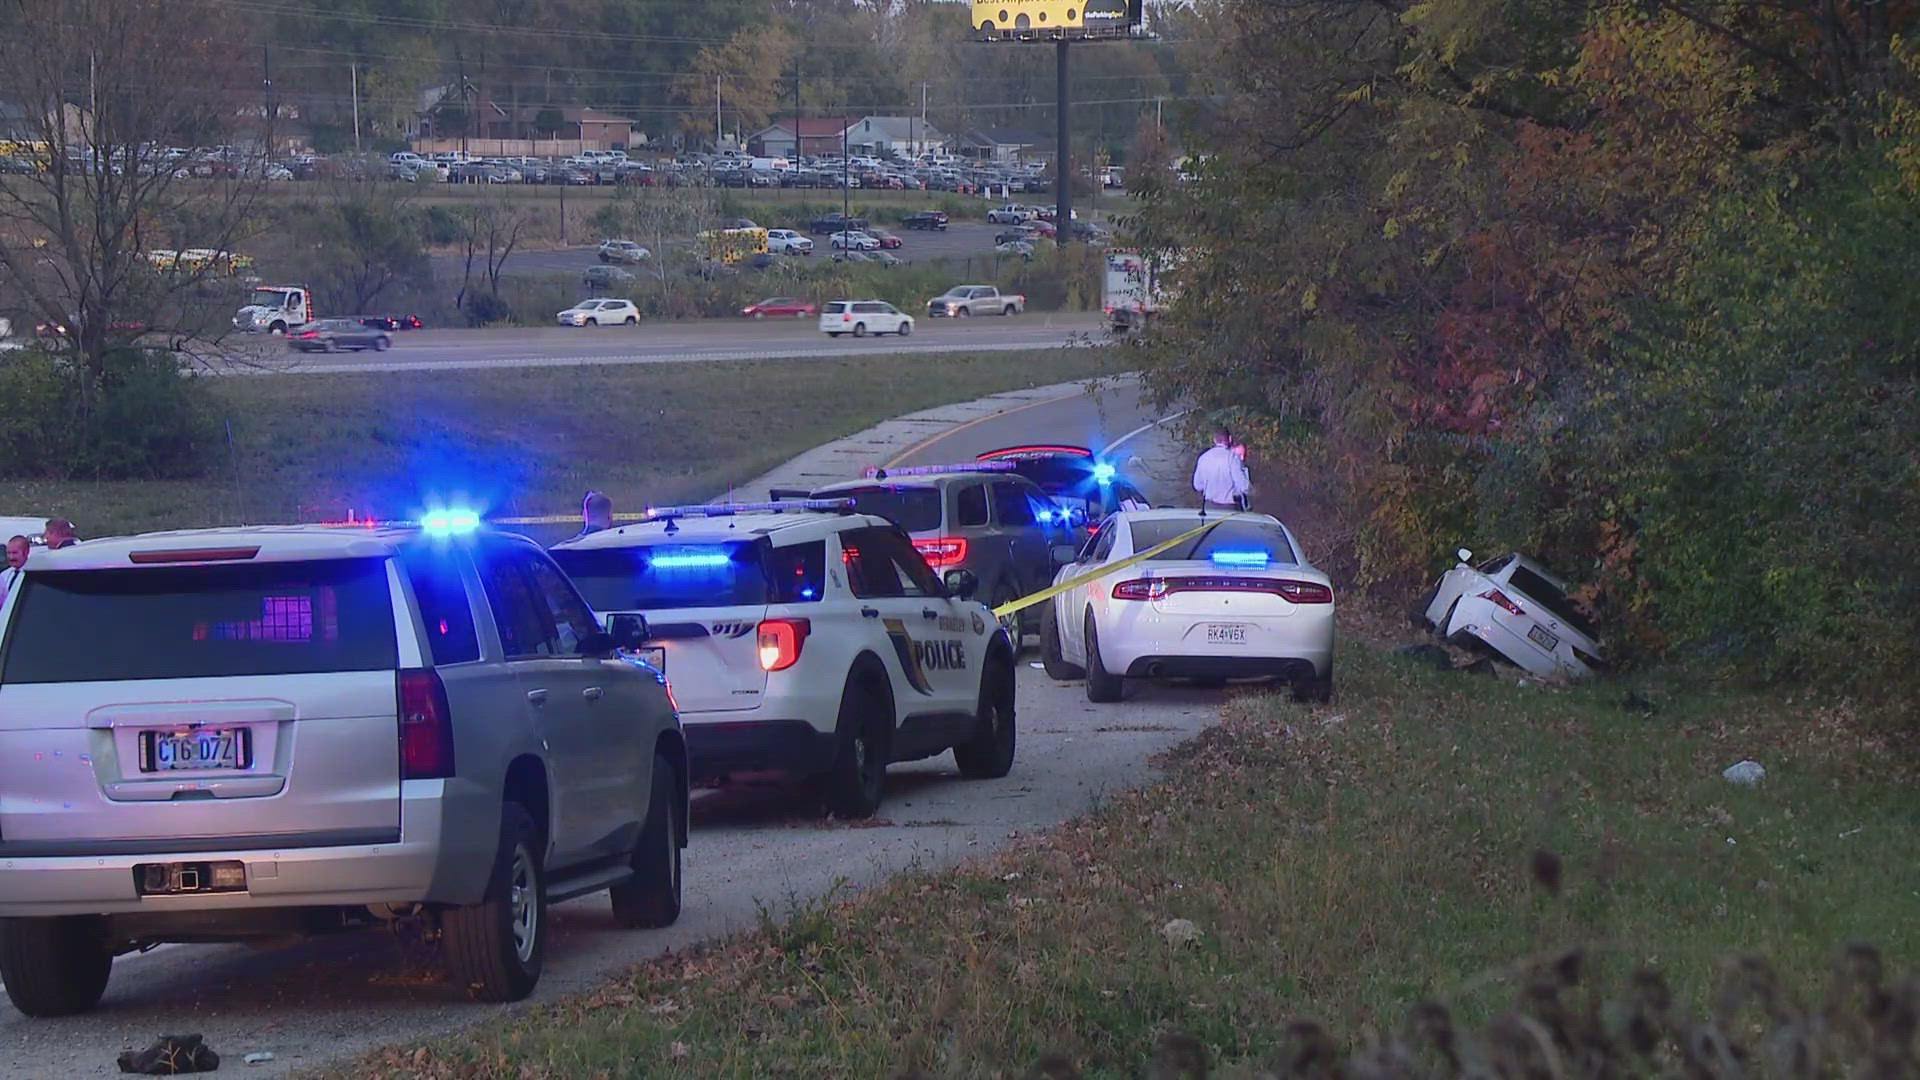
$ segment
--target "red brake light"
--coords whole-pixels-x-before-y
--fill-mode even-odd
[[[142,550],[129,553],[129,562],[136,564],[153,564],[187,562],[240,561],[254,558],[259,552],[259,546],[246,547],[160,550]]]
[[[1143,601],[1158,599],[1167,594],[1167,583],[1165,579],[1136,579],[1115,584],[1111,594],[1114,599]]]
[[[913,541],[915,547],[927,561],[930,567],[938,569],[959,564],[966,559],[968,551],[968,540],[962,537],[943,537],[930,539],[917,539]]]
[[[1316,582],[1282,579],[1220,576],[1216,577],[1179,577],[1129,580],[1116,585],[1112,593],[1113,599],[1130,600],[1158,600],[1176,593],[1193,592],[1226,592],[1265,593],[1279,596],[1296,604],[1331,604],[1334,598],[1330,588]]]
[[[1496,588],[1479,594],[1480,598],[1488,600],[1512,614],[1518,616],[1524,615],[1525,611],[1502,592]]]
[[[397,674],[401,779],[445,778],[454,775],[454,742],[445,687],[436,672],[425,669],[406,669]]]
[[[793,666],[799,658],[804,642],[810,631],[810,621],[804,618],[767,619],[758,624],[757,639],[760,666],[766,671],[779,671]]]

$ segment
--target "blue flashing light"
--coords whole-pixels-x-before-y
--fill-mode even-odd
[[[1266,567],[1271,560],[1270,553],[1263,551],[1215,551],[1210,556],[1212,562],[1220,565],[1244,567]]]
[[[1092,471],[1092,475],[1096,482],[1102,485],[1110,484],[1116,477],[1117,471],[1111,463],[1101,462],[1095,465]]]
[[[475,511],[464,509],[431,510],[421,517],[421,529],[430,534],[443,536],[474,531],[480,524],[480,517]]]
[[[731,556],[723,549],[709,551],[691,550],[680,552],[653,555],[649,561],[653,569],[687,569],[723,567],[731,563]]]
[[[815,598],[816,594],[816,590],[811,587],[803,587],[799,593],[800,597],[805,600],[811,600]]]

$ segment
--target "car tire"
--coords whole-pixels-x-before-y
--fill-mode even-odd
[[[841,336],[841,332],[827,331],[827,335],[831,338],[837,338]]]
[[[1041,606],[1039,636],[1039,652],[1044,673],[1050,678],[1060,681],[1071,681],[1085,677],[1085,669],[1065,661],[1062,653],[1057,614],[1053,602],[1049,601]]]
[[[1090,610],[1085,617],[1085,641],[1086,657],[1085,692],[1088,701],[1094,703],[1113,703],[1121,700],[1124,686],[1122,677],[1111,674],[1105,669],[1099,650],[1097,631],[1093,615]]]
[[[1002,316],[1010,317],[1016,314],[1017,310],[1015,306],[1009,305],[1003,308]]]
[[[955,312],[955,317],[964,318],[971,316],[970,308],[961,305]]]
[[[334,343],[330,340],[322,340],[320,350],[324,353],[331,353],[335,351]]]
[[[284,336],[288,331],[287,325],[283,322],[274,322],[269,326],[268,331],[271,335],[278,336]]]
[[[866,327],[864,322],[855,324],[852,333],[857,338],[866,336]]]
[[[45,918],[11,918],[0,920],[0,980],[4,980],[7,995],[19,1012],[31,1017],[46,1018],[72,1015],[89,1011],[97,1005],[108,982],[113,958],[103,939],[98,918],[90,916],[65,916]]]
[[[442,916],[442,942],[447,965],[454,982],[467,986],[478,1000],[496,1002],[517,1001],[527,996],[537,984],[543,964],[546,930],[546,906],[539,834],[535,821],[519,803],[503,803],[498,845],[483,899],[475,904],[446,908]]]
[[[1333,664],[1330,659],[1325,675],[1315,675],[1307,679],[1294,681],[1292,689],[1293,697],[1296,702],[1318,704],[1327,704],[1332,702],[1334,694],[1334,671]]]
[[[388,350],[391,346],[392,342],[389,337],[383,335],[375,339],[373,347],[375,351],[383,352]]]
[[[892,721],[885,699],[864,682],[848,680],[837,718],[835,759],[822,778],[823,800],[828,812],[841,819],[863,819],[871,817],[881,805]]]
[[[980,729],[973,741],[953,747],[956,764],[962,777],[968,779],[998,779],[1008,775],[1014,762],[1017,740],[1013,665],[1011,659],[988,671],[982,685],[978,710]]]
[[[624,320],[624,325],[633,326],[637,325],[638,320],[637,316],[629,315]]]
[[[599,325],[597,318],[588,318],[584,325],[596,327]]]
[[[677,772],[665,758],[654,757],[648,814],[630,859],[634,877],[609,889],[614,922],[625,929],[662,928],[674,924],[681,913],[683,884],[681,838],[685,830],[684,809]]]
[[[751,317],[756,320],[760,320],[766,317],[764,312],[754,312]]]
[[[904,337],[911,336],[913,329],[913,324],[909,321],[902,321],[899,325],[897,332],[898,336]]]

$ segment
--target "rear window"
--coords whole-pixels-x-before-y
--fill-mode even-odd
[[[942,511],[940,494],[937,488],[922,486],[876,485],[875,486],[836,490],[824,497],[853,499],[857,511],[886,517],[908,533],[934,531],[942,527]]]
[[[1,683],[44,683],[293,674],[391,669],[397,666],[396,633],[385,562],[382,558],[117,570],[58,571],[29,575],[9,634]]]
[[[1243,519],[1232,519],[1218,522],[1206,532],[1155,557],[1164,560],[1206,560],[1218,553],[1264,552],[1272,563],[1292,563],[1296,561],[1292,548],[1281,528],[1275,524]],[[1137,553],[1166,542],[1197,527],[1201,523],[1192,517],[1165,520],[1133,521],[1131,527],[1133,550]]]
[[[814,570],[794,578],[792,567],[782,562],[781,586],[773,585],[765,547],[751,541],[708,544],[692,543],[625,548],[560,549],[549,552],[595,611],[650,610],[664,608],[752,606],[784,602],[780,597],[810,586],[817,598],[825,546]]]
[[[823,313],[845,313],[848,309],[848,305],[843,302],[830,302],[824,305],[822,309]]]
[[[1562,622],[1589,637],[1596,637],[1595,633],[1588,621],[1559,588],[1546,579],[1524,566],[1516,566],[1508,579],[1509,584],[1517,591],[1543,606]]]

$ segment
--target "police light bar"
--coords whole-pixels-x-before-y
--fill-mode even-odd
[[[1088,447],[1059,444],[1042,444],[1009,447],[985,452],[977,456],[980,461],[1007,460],[1029,460],[1060,456],[1093,457],[1092,451]]]
[[[776,513],[790,511],[828,511],[851,510],[854,504],[852,498],[832,499],[787,500],[759,503],[731,503],[678,505],[647,508],[646,515],[649,520],[661,520],[682,517],[711,517],[730,516],[745,513]]]
[[[946,465],[913,466],[889,469],[869,467],[864,474],[869,479],[885,479],[893,477],[975,472],[993,472],[1012,471],[1016,467],[1012,462],[998,461],[976,461],[965,463]]]

